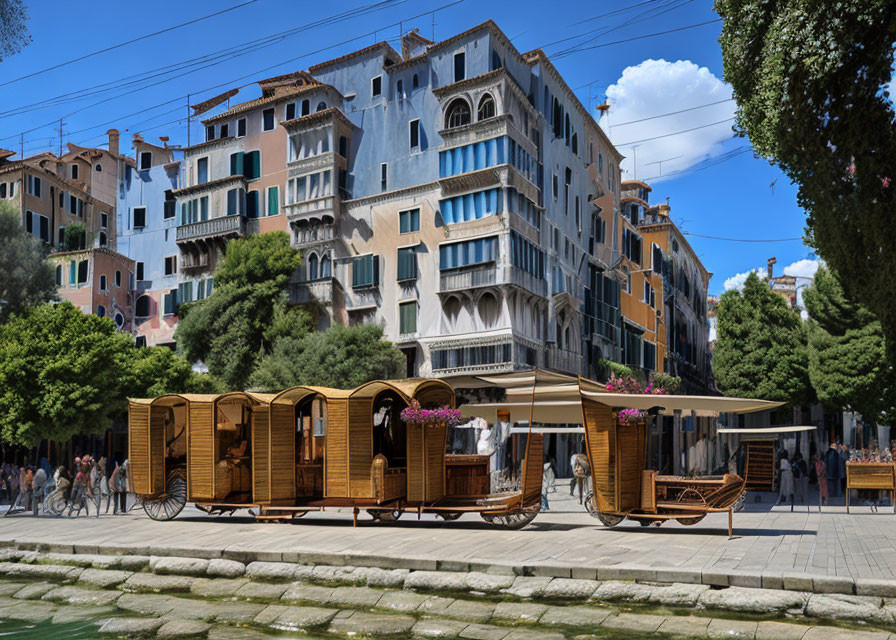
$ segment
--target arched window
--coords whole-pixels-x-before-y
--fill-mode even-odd
[[[397,94],[399,97],[403,97],[403,84],[402,80],[398,80],[396,84],[396,90]]]
[[[568,114],[565,115],[564,131],[564,135],[567,145],[570,141],[570,122]]]
[[[485,293],[479,300],[478,305],[478,309],[480,320],[484,329],[490,329],[496,327],[499,319],[499,307],[498,302],[492,293]]]
[[[415,89],[419,87],[419,79],[417,74],[414,74],[412,80],[412,88]]]
[[[331,277],[331,261],[328,255],[325,254],[321,260],[320,265],[320,278],[327,278]]]
[[[56,268],[56,286],[62,286],[62,278],[63,274],[62,265],[57,265]]]
[[[149,317],[150,313],[151,301],[150,296],[146,295],[142,295],[137,300],[135,306],[135,317]],[[116,323],[118,316],[116,313]]]
[[[449,129],[459,127],[470,124],[471,118],[470,106],[463,98],[456,98],[449,106],[446,112],[445,126]]]
[[[107,237],[105,232],[100,232],[99,235],[99,246],[104,248],[107,244]]]
[[[457,298],[452,296],[444,304],[444,310],[446,326],[446,330],[450,331],[458,329],[458,323],[461,310],[461,303]]]
[[[101,275],[100,278],[100,290],[102,291],[106,291],[107,289],[107,276],[105,275]]]
[[[316,280],[318,277],[318,258],[316,254],[311,254],[308,261],[308,274],[309,280]]]
[[[124,325],[124,317],[122,313],[118,312],[114,315],[114,320],[116,325],[120,330]]]
[[[101,172],[102,171],[102,167],[101,164],[97,163],[95,167],[95,169],[97,172]]]
[[[346,136],[340,136],[339,143],[339,154],[343,157],[347,158],[348,152],[348,141]]]
[[[302,101],[301,106],[301,115],[304,116],[309,115],[310,111],[310,103],[308,99],[306,99]]]
[[[496,116],[496,111],[494,100],[490,94],[486,93],[480,100],[478,108],[477,120],[481,121]]]
[[[572,136],[572,151],[574,154],[578,154],[578,146],[577,135],[575,132]]]
[[[321,101],[317,106],[316,112],[317,110],[318,112],[326,109],[327,107],[325,102]]]
[[[96,313],[97,316],[101,318],[105,317],[105,309],[103,305],[98,305]]]

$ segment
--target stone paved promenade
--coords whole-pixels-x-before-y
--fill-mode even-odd
[[[125,516],[42,518],[18,515],[0,518],[0,544],[38,544],[45,549],[65,551],[220,557],[253,560],[285,560],[420,569],[507,569],[534,575],[610,579],[648,579],[739,586],[812,590],[805,576],[815,579],[815,591],[854,592],[858,581],[896,580],[896,517],[888,507],[875,514],[862,505],[847,515],[843,506],[819,508],[770,506],[771,495],[763,495],[763,503],[751,503],[734,516],[735,538],[728,540],[726,514],[711,514],[696,526],[686,527],[673,523],[650,529],[626,522],[614,529],[604,528],[561,489],[551,496],[553,510],[540,514],[530,526],[518,532],[492,529],[477,516],[468,514],[452,524],[405,514],[398,523],[376,525],[362,512],[358,528],[352,528],[350,510],[311,514],[293,524],[257,523],[247,516],[210,517],[189,506],[174,522],[152,522],[139,510]]]

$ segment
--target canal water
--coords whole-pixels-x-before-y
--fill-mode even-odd
[[[0,637],[4,640],[8,639],[23,640],[79,640],[97,637],[97,626],[84,621],[72,623],[52,624],[48,621],[36,624],[32,623],[9,621],[0,621]]]

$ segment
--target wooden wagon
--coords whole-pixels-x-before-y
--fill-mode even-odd
[[[520,492],[489,494],[487,457],[446,455],[446,427],[405,424],[399,414],[413,399],[425,407],[455,405],[454,388],[440,380],[417,379],[396,381],[375,381],[349,391],[309,386],[294,387],[275,394],[232,393],[215,396],[168,395],[150,400],[130,401],[130,458],[135,487],[151,517],[164,520],[174,518],[188,501],[210,513],[223,513],[252,506],[259,520],[287,521],[327,507],[352,507],[356,523],[360,510],[365,510],[377,521],[395,520],[407,511],[436,514],[449,521],[467,512],[480,514],[487,522],[510,528],[523,526],[536,516],[540,502],[542,464],[540,435],[527,442],[526,465]],[[182,432],[183,456],[168,456],[166,446],[172,421]],[[176,408],[178,419],[169,415]]]
[[[780,403],[740,398],[608,393],[604,386],[590,380],[542,371],[529,371],[499,376],[479,376],[481,382],[506,389],[506,401],[462,406],[465,415],[495,419],[499,411],[509,413],[512,421],[526,421],[545,424],[582,424],[585,438],[585,446],[591,469],[592,491],[585,499],[587,510],[607,526],[614,526],[629,518],[645,526],[675,520],[686,525],[696,524],[711,512],[728,512],[730,534],[732,509],[744,490],[744,480],[735,474],[696,477],[666,476],[646,468],[647,424],[650,415],[678,410],[701,409],[740,413],[776,408]],[[622,409],[639,409],[645,418],[623,425],[617,412]]]
[[[846,462],[847,481],[846,502],[847,513],[850,513],[850,489],[863,489],[890,492],[891,505],[894,505],[894,513],[896,513],[896,465],[891,462]]]

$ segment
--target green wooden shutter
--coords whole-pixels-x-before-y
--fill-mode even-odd
[[[70,265],[69,284],[73,286],[76,282],[77,270],[76,261],[70,261]]]
[[[417,302],[407,302],[399,305],[400,319],[400,333],[403,334],[416,333],[416,326],[417,306]]]
[[[244,152],[239,152],[231,154],[230,159],[230,175],[243,175],[244,171]]]
[[[279,214],[279,186],[275,186],[268,189],[268,194],[267,215],[271,216]]]
[[[402,281],[416,279],[416,256],[414,247],[398,248],[398,271],[397,280]]]

